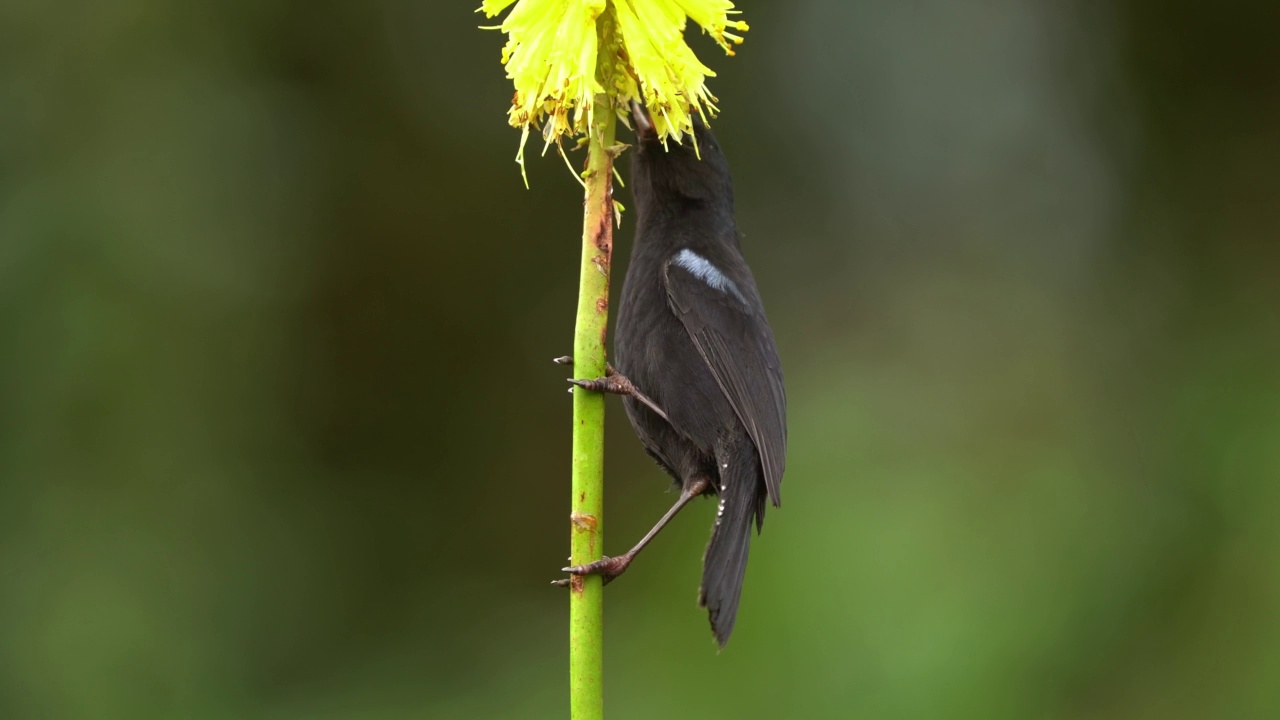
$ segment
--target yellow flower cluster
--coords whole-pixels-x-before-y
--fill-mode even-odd
[[[701,63],[683,39],[688,18],[703,27],[730,56],[743,38],[729,30],[747,31],[746,22],[728,19],[736,13],[730,0],[484,0],[479,10],[492,17],[515,4],[498,29],[509,35],[501,57],[516,91],[509,114],[510,125],[523,129],[518,160],[523,166],[523,150],[532,126],[540,126],[547,146],[563,137],[584,134],[593,120],[594,97],[603,92],[611,96],[611,105],[625,121],[630,101],[642,102],[649,110],[659,137],[679,140],[692,131],[693,113],[715,114],[715,101],[704,82],[715,73]],[[612,23],[602,34],[601,22]],[[606,89],[600,79],[611,82]],[[602,36],[607,46],[599,47]]]

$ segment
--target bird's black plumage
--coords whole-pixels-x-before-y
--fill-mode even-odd
[[[697,118],[694,142],[661,144],[653,134],[647,117],[637,110],[638,142],[632,160],[631,184],[638,218],[636,236],[619,306],[615,334],[617,369],[667,413],[668,421],[631,396],[624,400],[630,423],[649,453],[685,489],[701,479],[707,482],[705,494],[719,495],[720,507],[705,558],[699,602],[707,608],[714,635],[721,645],[727,642],[735,622],[747,559],[752,521],[761,529],[767,500],[778,506],[786,452],[785,395],[776,345],[752,274],[742,254],[734,219],[733,190],[727,161],[711,131]]]

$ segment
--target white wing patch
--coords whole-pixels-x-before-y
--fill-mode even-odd
[[[712,288],[732,295],[745,305],[749,304],[736,284],[713,264],[707,259],[690,249],[686,248],[679,251],[674,257],[673,262],[689,272]]]

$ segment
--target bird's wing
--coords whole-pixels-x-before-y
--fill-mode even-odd
[[[781,369],[773,336],[758,303],[753,306],[747,302],[742,287],[709,265],[700,267],[678,262],[679,256],[664,267],[663,276],[671,309],[680,320],[757,448],[770,501],[777,507],[780,503],[780,484],[784,469],[786,452],[785,397]]]

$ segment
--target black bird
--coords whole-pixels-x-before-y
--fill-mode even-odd
[[[753,519],[758,533],[762,526],[767,500],[778,506],[786,453],[785,392],[776,346],[754,279],[742,254],[735,224],[731,176],[719,144],[700,117],[695,118],[694,137],[663,147],[644,108],[632,105],[638,140],[630,174],[639,224],[617,316],[615,347],[618,370],[598,380],[572,381],[588,389],[622,394],[630,423],[650,455],[671,475],[682,490],[678,501],[627,554],[565,570],[574,574],[603,573],[606,583],[621,574],[640,550],[695,496],[719,496],[719,509],[705,556],[699,603],[708,609],[713,634],[722,648],[734,627],[746,567]]]

